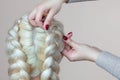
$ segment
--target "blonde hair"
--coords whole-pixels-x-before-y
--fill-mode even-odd
[[[26,15],[24,15],[17,21],[13,28],[8,31],[7,44],[7,52],[9,56],[8,63],[9,61],[10,66],[8,70],[8,73],[10,77],[10,80],[30,80],[30,77],[34,77],[40,75],[41,79],[42,80],[59,80],[58,76],[59,70],[59,62],[60,62],[62,58],[61,51],[62,51],[64,47],[63,38],[62,40],[63,34],[63,26],[59,21],[53,20],[51,23],[49,30],[45,30],[39,27],[35,27],[30,24],[28,20],[28,16]]]

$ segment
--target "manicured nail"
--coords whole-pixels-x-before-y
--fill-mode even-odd
[[[69,32],[68,35],[72,34],[72,32]]]
[[[48,24],[45,26],[46,30],[50,29],[49,28],[49,25]]]
[[[69,39],[65,36],[63,36],[63,39],[65,40]]]

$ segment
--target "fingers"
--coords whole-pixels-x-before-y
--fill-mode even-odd
[[[37,23],[35,22],[36,14],[36,10],[35,10],[32,12],[31,13],[28,17],[29,22],[34,26],[37,26]]]
[[[69,61],[74,61],[74,56],[76,53],[76,51],[75,50],[71,48],[70,50],[64,49],[62,53]]]
[[[61,1],[57,0],[44,0],[39,3],[41,4],[39,4],[35,7],[33,12],[30,14],[29,21],[30,21],[32,25],[36,26],[36,25],[41,27],[42,28],[46,29],[47,31],[49,28],[49,26],[51,22],[53,19],[53,18],[55,15],[56,14],[59,12],[63,3],[63,1],[59,0]],[[44,16],[44,20],[43,18]]]
[[[68,58],[71,62],[73,60],[71,60],[73,55],[71,54],[75,54],[75,50],[71,49],[72,50],[67,51],[64,53],[63,54],[66,58],[67,56],[67,60]]]
[[[66,53],[71,49],[73,48],[71,47],[66,43],[63,44],[65,44],[64,51],[63,49],[62,53]]]
[[[76,46],[76,44],[70,39],[72,37],[72,32],[69,32],[67,35],[67,36],[63,36],[66,37],[68,39],[64,40],[65,41],[65,47],[64,50],[62,52],[63,55],[66,56],[70,61],[73,61],[71,60],[72,58],[70,58],[72,56],[72,54],[75,54],[75,47],[74,46]],[[65,38],[64,39],[65,39]]]
[[[48,29],[51,22],[52,21],[55,14],[55,11],[51,9],[48,14],[46,18],[44,24],[44,28],[45,26],[46,30]]]
[[[74,48],[75,46],[76,48],[77,43],[76,45],[76,41],[75,43],[71,38],[73,34],[71,33],[73,32],[70,32],[66,35],[68,36],[63,36],[64,41],[70,46]]]
[[[46,29],[43,25],[43,21],[44,23],[43,18],[45,18],[46,14],[47,16],[48,9],[45,9],[41,7],[39,8],[37,8],[33,10],[30,14],[28,18],[30,22],[33,26],[38,26],[42,28]]]
[[[45,10],[41,10],[37,12],[35,12],[35,9],[29,16],[29,20],[32,25],[35,26],[40,26],[40,27],[45,29],[48,30],[49,28],[50,22],[51,22],[53,18],[55,13],[53,12],[55,11],[51,10],[47,13]],[[43,19],[44,17],[45,19]],[[37,14],[36,15],[36,13],[37,13]],[[45,17],[46,17],[47,18],[45,18]],[[43,20],[44,20],[44,21],[43,22]]]
[[[70,38],[74,35],[73,34],[72,32],[69,32],[66,37],[70,39],[72,39]]]
[[[43,25],[42,21],[42,17],[44,13],[44,12],[45,11],[41,10],[37,12],[35,21],[39,27],[40,26],[42,28],[43,28],[42,25]]]

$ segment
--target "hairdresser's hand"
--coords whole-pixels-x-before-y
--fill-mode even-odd
[[[95,62],[97,58],[101,52],[102,50],[99,49],[95,47],[85,44],[83,44],[75,42],[71,39],[72,33],[70,33],[72,32],[68,33],[68,35],[63,37],[65,42],[65,47],[62,53],[63,53],[63,55],[69,59],[71,61],[79,61],[84,60],[91,61]]]
[[[66,0],[42,0],[34,9],[30,14],[28,18],[30,22],[33,26],[39,26],[47,30],[48,30],[50,24],[54,16],[59,12],[61,8],[63,3],[65,3]]]

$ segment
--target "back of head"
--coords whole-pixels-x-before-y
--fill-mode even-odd
[[[8,32],[9,36],[7,38],[7,52],[9,56],[9,62],[10,66],[8,70],[9,75],[11,80],[30,80],[30,77],[35,77],[39,75],[40,75],[41,79],[42,80],[59,80],[58,75],[57,75],[59,72],[59,62],[60,62],[62,58],[61,51],[62,51],[64,47],[64,43],[62,38],[63,36],[63,26],[59,21],[53,20],[50,26],[49,30],[45,30],[39,27],[32,26],[29,22],[28,20],[28,16],[26,15],[25,15],[21,17],[14,26]]]

